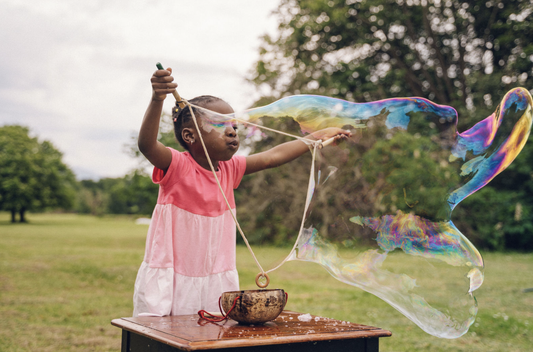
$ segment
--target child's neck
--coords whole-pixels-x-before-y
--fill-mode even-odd
[[[203,168],[207,170],[212,171],[207,158],[204,153],[193,153],[191,150],[190,153],[192,157],[197,163],[199,165]],[[218,171],[219,161],[215,160],[211,160],[212,163],[215,170],[216,171]]]

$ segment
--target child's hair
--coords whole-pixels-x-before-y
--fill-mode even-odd
[[[175,136],[181,146],[187,150],[189,149],[182,137],[182,132],[183,128],[187,126],[192,120],[192,116],[188,106],[181,110],[178,107],[177,102],[172,114],[172,118],[174,122],[174,130]],[[194,98],[190,100],[188,100],[191,104],[196,105],[201,107],[205,107],[212,102],[223,101],[222,99],[209,95],[203,95]],[[195,107],[191,107],[196,117],[201,115],[201,111]]]

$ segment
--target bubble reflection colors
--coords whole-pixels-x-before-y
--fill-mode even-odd
[[[473,293],[483,282],[483,261],[479,252],[452,222],[452,211],[459,202],[485,185],[512,162],[527,141],[531,126],[531,97],[525,89],[515,89],[506,95],[496,112],[463,133],[456,132],[457,117],[451,114],[451,108],[434,106],[427,102],[415,105],[411,99],[405,104],[421,110],[413,111],[398,108],[400,99],[391,100],[394,104],[387,107],[386,101],[379,102],[379,114],[356,123],[365,123],[366,129],[358,130],[352,141],[334,148],[324,149],[319,161],[319,169],[336,167],[337,171],[326,180],[320,180],[319,172],[315,172],[314,195],[306,220],[306,229],[299,239],[296,250],[291,254],[291,260],[311,261],[321,265],[340,281],[363,289],[386,301],[428,333],[442,338],[457,338],[467,332],[477,313],[477,303]],[[314,210],[325,206],[336,207],[335,219]],[[389,121],[403,121],[393,125]],[[370,106],[375,103],[360,104]]]
[[[428,333],[442,338],[456,338],[467,332],[477,313],[477,304],[473,292],[483,284],[483,259],[478,251],[453,223],[452,211],[464,199],[484,186],[511,163],[521,150],[528,138],[532,124],[531,110],[532,100],[528,90],[517,88],[507,93],[494,113],[462,133],[457,132],[457,113],[453,107],[438,105],[421,98],[397,98],[367,103],[355,103],[319,96],[296,96],[284,98],[272,104],[234,115],[251,121],[290,118],[298,123],[302,131],[311,132],[327,127],[353,128],[353,135],[347,142],[320,151],[308,192],[313,197],[305,219],[305,229],[300,235],[295,252],[290,253],[290,259],[319,263],[337,279],[371,293],[387,302]]]

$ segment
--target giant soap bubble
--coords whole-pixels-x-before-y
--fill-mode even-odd
[[[355,103],[319,96],[291,96],[264,107],[256,108],[234,116],[251,121],[291,118],[298,123],[303,132],[312,132],[326,127],[355,128],[351,139],[334,147],[325,148],[318,152],[308,191],[308,206],[295,248],[289,255],[289,260],[311,261],[321,265],[338,280],[371,293],[387,302],[428,333],[439,337],[456,338],[467,332],[477,313],[477,304],[473,293],[483,282],[483,259],[478,251],[453,223],[453,209],[464,199],[484,186],[511,163],[526,143],[531,129],[532,98],[527,90],[518,88],[507,93],[494,113],[462,134],[457,132],[457,113],[453,107],[438,105],[421,98],[397,98],[367,103]],[[323,208],[336,210],[322,213]]]

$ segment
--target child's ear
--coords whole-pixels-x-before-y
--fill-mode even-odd
[[[192,128],[183,128],[181,133],[182,135],[183,140],[188,144],[191,144],[195,142],[195,138],[194,131]]]

